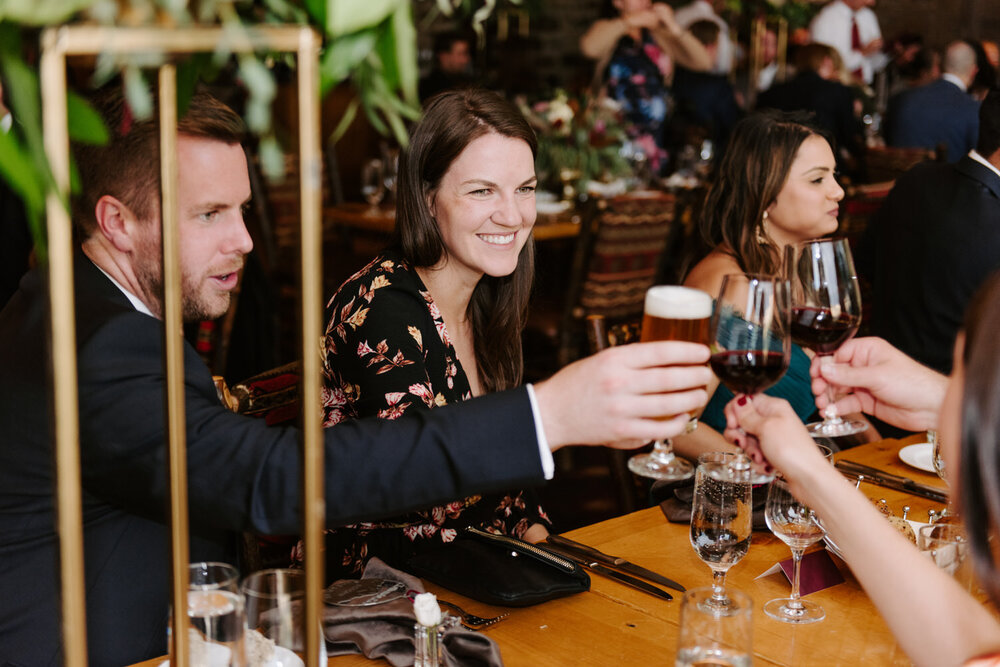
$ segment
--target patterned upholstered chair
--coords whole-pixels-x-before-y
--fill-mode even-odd
[[[555,351],[555,370],[586,354],[585,320],[589,315],[600,315],[610,326],[628,322],[638,322],[642,315],[645,291],[670,269],[664,265],[672,250],[686,239],[685,229],[675,217],[676,198],[666,193],[643,193],[643,196],[623,196],[597,202],[584,221],[571,264],[569,281],[563,304],[550,308],[532,307],[528,328],[549,340]]]

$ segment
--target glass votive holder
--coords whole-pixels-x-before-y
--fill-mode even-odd
[[[730,665],[734,667],[749,667],[752,663],[752,652],[753,602],[748,594],[728,587],[726,592],[731,604],[721,607],[709,603],[714,592],[711,587],[689,589],[684,593],[681,603],[679,632],[675,667],[693,667],[697,665]]]

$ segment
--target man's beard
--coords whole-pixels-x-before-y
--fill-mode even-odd
[[[192,322],[204,320],[213,320],[223,315],[228,308],[231,298],[230,294],[220,293],[225,299],[225,306],[220,308],[217,313],[209,304],[202,303],[198,296],[197,286],[189,276],[182,273],[181,278],[182,312],[182,319],[186,322]],[[144,262],[137,272],[137,279],[144,292],[155,302],[151,306],[152,313],[162,319],[163,315],[165,294],[160,266],[150,266]]]

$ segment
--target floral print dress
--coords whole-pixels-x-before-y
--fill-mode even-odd
[[[639,42],[628,35],[623,36],[617,44],[605,71],[606,90],[609,96],[622,104],[626,119],[632,126],[629,131],[631,139],[642,149],[654,173],[660,173],[666,165],[667,124],[672,107],[672,93],[667,83],[672,72],[672,61],[656,42],[648,30],[643,30]]]
[[[345,282],[327,305],[324,344],[324,426],[329,427],[347,419],[370,417],[394,419],[408,411],[428,409],[472,398],[471,390],[437,306],[416,272],[391,251],[379,257]],[[363,522],[326,531],[327,579],[358,576],[367,560],[374,555],[396,567],[404,568],[407,560],[422,549],[453,540],[461,528],[473,524],[491,532],[520,537],[534,523],[550,524],[531,491],[514,492],[456,499],[446,505],[383,520]]]

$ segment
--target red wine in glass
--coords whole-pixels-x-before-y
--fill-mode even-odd
[[[860,325],[861,317],[841,313],[835,316],[830,308],[807,306],[792,306],[791,332],[792,340],[800,346],[811,348],[820,356],[831,354],[856,333]]]
[[[785,250],[785,265],[790,284],[792,308],[791,331],[792,339],[800,345],[810,348],[819,356],[831,355],[857,332],[861,319],[860,292],[849,245],[845,239],[819,239],[787,246]],[[823,422],[807,425],[811,434],[818,437],[837,437],[851,435],[865,430],[868,426],[863,420],[845,419],[836,414],[832,393],[829,394],[829,404],[825,410]]]
[[[723,384],[735,393],[753,394],[763,391],[777,383],[788,369],[789,358],[781,352],[754,350],[728,350],[711,355],[710,364],[713,371]]]

